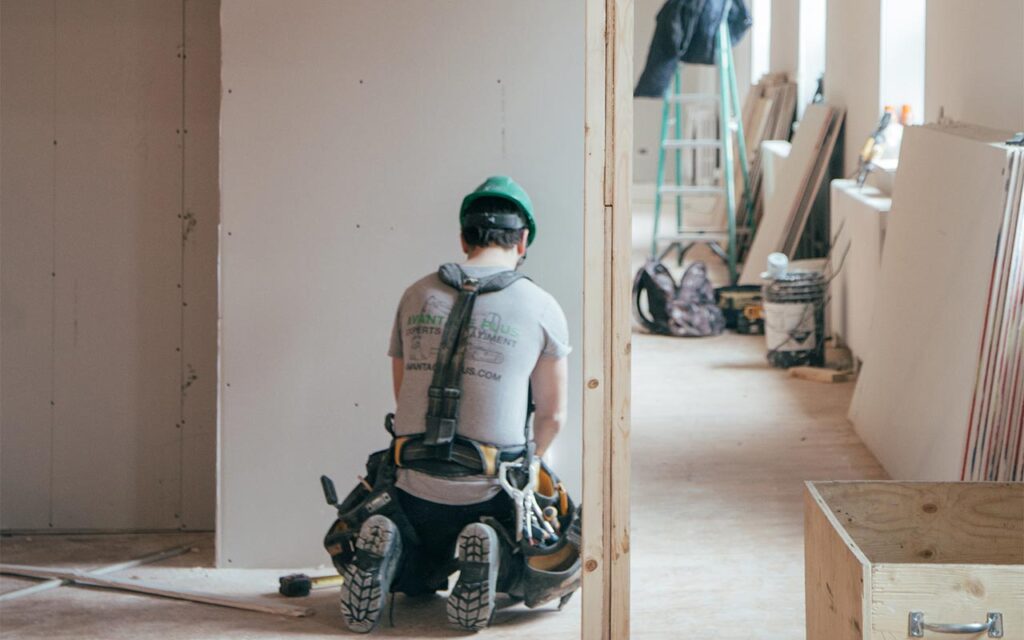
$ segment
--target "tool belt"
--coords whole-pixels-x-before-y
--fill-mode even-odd
[[[423,435],[408,436],[396,437],[392,446],[395,466],[423,472],[432,475],[446,477],[460,477],[472,475],[496,476],[500,462],[512,462],[522,459],[527,453],[527,446],[502,447],[486,444],[460,436],[453,437],[450,450],[446,450],[444,458],[438,458],[436,447],[425,443]]]
[[[321,484],[327,503],[335,507],[338,516],[324,537],[324,545],[339,572],[356,557],[356,540],[363,522],[373,515],[383,515],[395,522],[405,540],[412,544],[418,544],[418,535],[401,510],[395,485],[396,469],[392,462],[391,448],[372,453],[366,461],[366,475],[349,493],[344,500],[339,502],[333,481],[326,476],[321,476]]]

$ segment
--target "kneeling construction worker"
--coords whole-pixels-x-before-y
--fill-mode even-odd
[[[559,597],[565,601],[579,585],[579,513],[557,479],[540,459],[557,435],[566,415],[569,338],[565,314],[552,296],[517,271],[537,233],[531,201],[525,191],[509,177],[491,177],[464,199],[460,214],[462,248],[468,258],[461,264],[451,263],[410,285],[399,302],[390,344],[397,409],[387,425],[393,436],[392,447],[371,457],[366,484],[339,506],[341,516],[324,541],[344,577],[340,608],[349,630],[369,632],[376,626],[389,593],[424,594],[446,589],[451,573],[460,572],[447,600],[448,621],[467,630],[486,628],[494,613],[496,593],[506,593],[532,607]]]

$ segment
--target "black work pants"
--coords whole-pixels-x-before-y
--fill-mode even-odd
[[[511,499],[503,492],[485,502],[468,505],[447,505],[424,500],[397,489],[399,500],[402,510],[418,536],[420,544],[414,545],[403,539],[403,552],[398,575],[392,586],[392,591],[402,592],[412,596],[446,589],[449,576],[458,568],[455,556],[458,535],[466,525],[479,521],[483,517],[493,517],[510,532],[514,531],[514,507]],[[502,569],[499,576],[509,573],[507,545],[502,542]],[[499,578],[499,590],[505,580]]]

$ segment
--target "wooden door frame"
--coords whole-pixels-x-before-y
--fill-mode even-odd
[[[584,215],[583,424],[583,542],[582,638],[586,639],[619,640],[629,638],[630,548],[629,541],[630,491],[630,359],[631,345],[630,294],[632,146],[632,109],[634,10],[633,0],[586,0]]]

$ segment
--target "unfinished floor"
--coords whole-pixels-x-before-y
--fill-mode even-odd
[[[784,372],[765,367],[762,338],[731,335],[693,340],[636,335],[634,348],[633,421],[632,621],[634,638],[700,637],[713,625],[715,638],[795,640],[803,637],[802,480],[880,478],[884,474],[844,419],[853,383],[831,385],[790,379]],[[325,638],[345,635],[333,592],[316,592],[305,601],[317,611],[313,618],[295,619],[81,587],[63,587],[0,605],[0,636],[15,638],[271,638],[280,637]],[[205,591],[273,597],[280,571],[212,570],[212,534],[159,535],[4,537],[0,543],[2,562],[59,566],[89,567],[115,562],[187,541],[199,551],[151,567],[132,569],[121,574]],[[575,598],[565,611],[530,611],[518,606],[501,610],[486,638],[569,638],[578,636],[579,601]],[[384,623],[377,635],[392,637],[442,637],[463,635],[445,625],[443,599],[409,600],[398,597],[393,628]],[[0,592],[31,583],[3,576]]]

